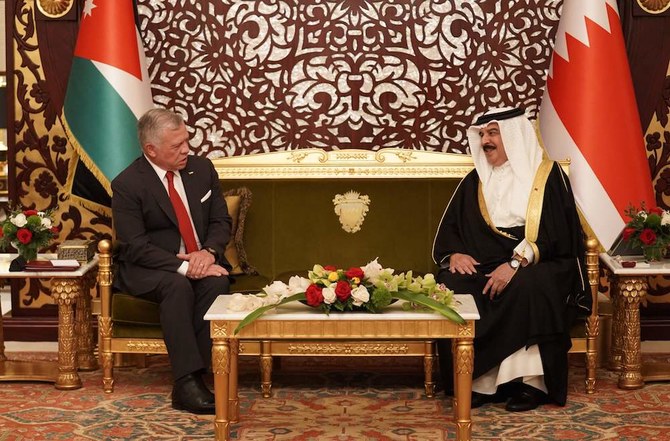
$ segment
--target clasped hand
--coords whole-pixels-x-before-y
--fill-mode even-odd
[[[185,276],[192,279],[201,279],[210,276],[220,277],[218,276],[228,275],[228,271],[220,265],[216,264],[214,256],[206,250],[201,250],[186,254],[179,253],[176,257],[189,262],[188,268]]]
[[[515,273],[515,270],[506,263],[499,265],[494,271],[485,275],[489,278],[483,290],[483,295],[488,295],[491,300],[503,291]],[[477,272],[476,267],[479,263],[471,255],[455,253],[450,256],[450,262],[449,269],[451,273],[467,274],[471,275]]]
[[[515,275],[515,271],[508,263],[503,263],[490,273],[485,275],[489,278],[483,290],[483,294],[488,296],[492,301],[498,294],[499,296],[507,286],[511,279]]]

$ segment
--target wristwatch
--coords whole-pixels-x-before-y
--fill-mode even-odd
[[[510,268],[517,269],[521,266],[521,263],[522,259],[520,259],[515,256],[507,263],[512,267]]]
[[[218,253],[214,248],[210,247],[206,247],[202,249],[208,252],[214,256],[216,262],[217,259],[218,261]]]

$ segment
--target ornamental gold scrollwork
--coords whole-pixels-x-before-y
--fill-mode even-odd
[[[474,336],[473,328],[471,323],[466,323],[466,324],[458,326],[458,335],[461,337]]]
[[[641,9],[651,14],[659,14],[664,12],[670,9],[670,0],[636,0]]]
[[[408,353],[409,347],[404,344],[371,344],[343,345],[329,344],[325,345],[319,344],[293,344],[288,346],[288,351],[292,354],[381,354],[404,354]]]
[[[130,340],[126,345],[128,349],[139,352],[142,351],[150,352],[161,351],[166,352],[166,345],[162,342],[140,341]]]
[[[228,324],[224,322],[212,322],[212,326],[211,335],[212,338],[217,337],[225,337],[229,336],[228,328]]]

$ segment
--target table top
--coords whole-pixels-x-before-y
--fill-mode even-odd
[[[96,254],[92,259],[75,270],[61,271],[21,271],[13,272],[9,271],[10,262],[18,256],[18,254],[0,253],[0,278],[74,278],[83,276],[90,270],[98,266],[98,255]],[[52,260],[57,259],[57,254],[38,254],[38,260]]]
[[[670,260],[666,259],[660,262],[646,262],[643,256],[611,256],[607,253],[600,253],[600,259],[607,267],[611,271],[616,275],[642,276],[647,275],[670,275]],[[631,268],[624,267],[621,263],[625,261],[635,262],[635,266]]]
[[[448,320],[438,313],[419,311],[403,311],[402,306],[403,301],[399,301],[389,306],[379,313],[355,312],[333,312],[326,314],[319,310],[298,302],[291,302],[269,311],[256,320],[288,321],[292,320],[337,321],[355,321],[364,320],[369,321],[402,320],[410,321],[417,320],[425,321],[438,320]],[[230,311],[227,307],[231,297],[227,295],[219,295],[205,315],[205,320],[212,321],[240,321],[252,311]],[[456,303],[456,309],[465,320],[476,320],[480,318],[476,305],[472,296],[468,294],[458,294],[454,296]]]

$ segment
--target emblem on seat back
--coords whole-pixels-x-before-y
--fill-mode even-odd
[[[335,195],[333,200],[335,212],[338,216],[343,229],[347,232],[354,233],[360,230],[365,217],[369,209],[370,199],[368,195],[361,195],[357,192],[352,190],[347,192],[343,195],[339,194]]]

